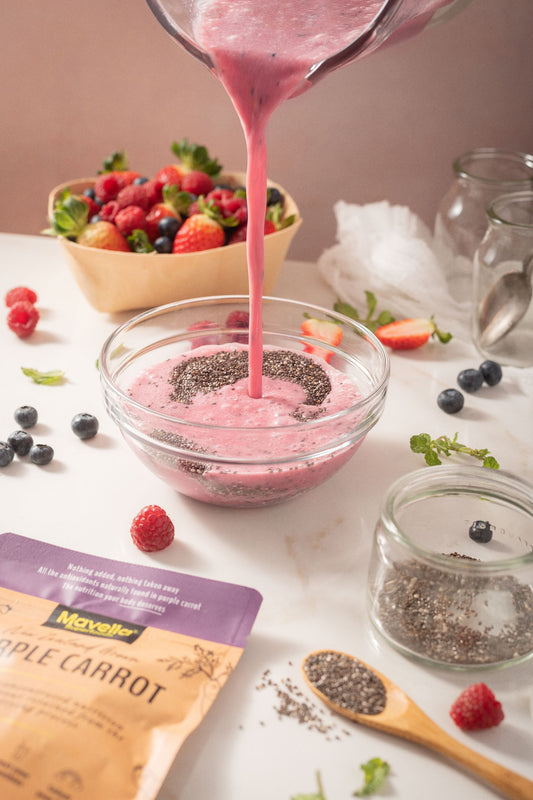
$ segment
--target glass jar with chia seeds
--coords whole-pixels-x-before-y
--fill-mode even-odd
[[[403,476],[392,485],[384,498],[375,533],[368,579],[368,603],[370,620],[385,640],[405,655],[428,664],[456,669],[487,669],[518,663],[533,655],[533,486],[510,473],[481,467],[438,466],[425,468]]]

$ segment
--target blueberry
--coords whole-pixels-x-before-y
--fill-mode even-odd
[[[460,372],[457,377],[457,381],[460,388],[469,393],[475,392],[479,390],[483,383],[484,378],[482,373],[479,369],[469,368],[470,369],[465,369]]]
[[[54,456],[54,451],[51,446],[44,444],[34,444],[31,448],[29,454],[32,462],[38,465],[45,465],[51,462]]]
[[[82,439],[88,439],[94,437],[98,431],[99,424],[98,420],[95,416],[88,413],[79,413],[73,417],[71,424],[71,428],[75,435]]]
[[[37,411],[34,407],[28,406],[23,406],[15,409],[14,416],[15,420],[21,428],[31,428],[37,423],[38,415]]]
[[[472,523],[469,529],[469,535],[472,540],[479,543],[488,543],[492,538],[492,531],[490,523],[486,521],[477,520]]]
[[[30,434],[23,430],[16,430],[8,438],[8,443],[13,449],[18,456],[24,456],[28,454],[33,444],[33,439]]]
[[[160,236],[153,242],[154,249],[157,253],[166,254],[172,253],[173,247],[173,241],[168,237],[164,236]]]
[[[438,405],[445,413],[452,414],[459,412],[463,408],[464,402],[464,397],[462,393],[455,389],[446,389],[439,394],[437,400]]]
[[[279,203],[283,204],[284,200],[283,194],[276,188],[270,186],[267,190],[267,205],[274,205]]]
[[[83,195],[92,199],[95,200],[96,197],[94,188],[93,187],[89,187],[83,190]]]
[[[14,451],[10,444],[7,442],[0,441],[0,467],[4,467],[11,463],[14,457]]]
[[[160,219],[158,226],[158,232],[161,237],[167,237],[172,240],[173,240],[177,232],[181,226],[181,221],[173,216],[167,216]]]
[[[491,360],[486,360],[479,367],[485,381],[489,386],[493,386],[499,383],[502,377],[502,368],[498,363]]]
[[[147,182],[148,182],[148,178],[144,176],[141,176],[134,179],[133,182],[134,185],[141,185]]]
[[[101,219],[100,215],[98,214],[96,214],[91,217],[90,222],[92,224],[100,221]]]

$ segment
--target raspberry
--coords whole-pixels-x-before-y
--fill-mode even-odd
[[[11,307],[7,317],[7,323],[9,328],[20,338],[25,338],[32,334],[39,320],[39,313],[33,304],[26,300],[22,300],[14,303]]]
[[[5,303],[7,307],[11,307],[15,302],[22,301],[27,301],[34,305],[37,300],[37,294],[32,290],[23,286],[16,287],[7,292],[5,299]]]
[[[135,517],[132,523],[130,531],[133,542],[139,549],[145,552],[161,551],[171,544],[174,538],[174,525],[164,510],[160,507],[156,505],[150,505],[141,509]]]
[[[145,187],[144,185],[138,185],[132,184],[121,189],[116,198],[116,202],[118,203],[120,209],[126,208],[128,206],[137,206],[145,211],[148,210],[149,205]]]
[[[504,719],[504,715],[501,704],[495,697],[492,691],[483,683],[479,683],[470,686],[462,692],[452,705],[450,715],[454,722],[463,730],[479,730],[496,726]]]
[[[104,204],[115,199],[120,190],[124,187],[125,183],[122,177],[116,173],[113,172],[109,173],[105,173],[99,176],[96,181],[94,187],[95,194],[97,199]]]
[[[146,220],[146,216],[144,210],[138,206],[134,205],[131,205],[118,211],[115,217],[114,223],[124,236],[129,236],[135,230],[146,230],[147,225]]]
[[[104,204],[101,208],[99,212],[99,216],[101,220],[109,222],[114,222],[116,215],[119,210],[119,206],[115,199]]]

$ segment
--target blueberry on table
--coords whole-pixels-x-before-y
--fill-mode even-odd
[[[7,442],[18,456],[24,456],[28,454],[33,444],[33,439],[30,434],[23,430],[17,430],[8,436]]]
[[[488,543],[492,538],[492,529],[490,523],[487,521],[477,520],[472,523],[469,529],[469,535],[472,540],[479,543]]]
[[[497,362],[490,360],[486,360],[479,367],[485,381],[489,386],[493,386],[499,383],[502,377],[502,368]]]
[[[75,435],[82,439],[88,439],[94,437],[98,431],[99,424],[97,419],[94,415],[87,413],[79,413],[73,417],[71,424],[71,428]]]
[[[34,407],[30,406],[21,406],[15,410],[14,415],[15,420],[20,427],[25,429],[32,427],[37,423],[38,413]]]
[[[445,413],[452,414],[459,412],[464,407],[464,397],[461,392],[455,389],[446,389],[439,394],[437,400],[438,405]]]
[[[0,441],[0,468],[9,465],[12,461],[14,457],[14,451],[10,444],[7,442]]]
[[[51,462],[54,456],[54,451],[51,446],[44,444],[34,444],[31,448],[29,453],[31,461],[40,466],[46,465]]]
[[[482,372],[478,369],[470,368],[469,369],[465,369],[460,372],[457,377],[457,381],[460,388],[469,393],[477,392],[481,387],[484,380]]]

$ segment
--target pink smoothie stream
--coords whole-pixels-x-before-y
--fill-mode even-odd
[[[262,392],[262,301],[264,262],[264,219],[266,203],[267,179],[265,134],[268,122],[275,109],[285,100],[302,90],[306,77],[313,66],[344,50],[361,37],[384,5],[382,0],[239,0],[199,0],[194,9],[193,32],[198,45],[209,55],[216,75],[227,91],[239,116],[245,135],[247,150],[247,186],[248,219],[247,248],[250,302],[250,352],[249,395],[260,399]],[[451,0],[405,0],[389,4],[393,18],[392,29],[404,35],[424,24],[435,9],[446,4]]]

